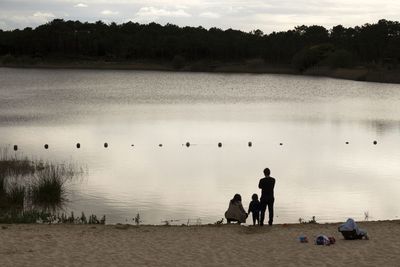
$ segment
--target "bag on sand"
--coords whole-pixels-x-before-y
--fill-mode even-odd
[[[334,237],[328,237],[324,235],[318,235],[315,241],[316,246],[317,245],[324,245],[328,246],[335,243],[335,241],[336,241]]]
[[[367,232],[366,230],[360,229],[354,220],[355,219],[349,218],[348,218],[346,222],[343,224],[339,226],[338,231],[341,232],[344,238],[344,239],[349,240],[361,239],[364,237],[365,239],[369,239]]]

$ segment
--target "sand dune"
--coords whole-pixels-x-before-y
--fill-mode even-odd
[[[0,266],[193,266],[358,266],[399,266],[400,256],[398,252],[400,248],[400,221],[360,222],[360,227],[367,229],[371,240],[345,241],[337,231],[338,224],[295,224],[258,227],[249,227],[233,225],[211,226],[143,226],[117,227],[113,225],[102,226],[80,225],[3,225],[0,229]],[[336,244],[329,246],[314,246],[313,241],[319,233],[336,237]],[[300,243],[297,238],[301,235],[306,235],[310,241],[309,243]]]

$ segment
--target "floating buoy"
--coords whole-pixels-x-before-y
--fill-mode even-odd
[[[248,146],[251,147],[252,147],[252,142],[248,142]]]
[[[190,147],[190,142],[186,142],[185,146],[186,144],[186,147]]]
[[[46,143],[44,146],[45,149],[48,149],[49,147],[48,143],[47,145]]]
[[[159,143],[159,147],[162,147],[164,145],[160,144]]]
[[[348,140],[347,142],[346,140],[345,144],[349,144]]]
[[[13,148],[15,152],[16,151],[18,150],[18,146],[16,145],[15,144]]]
[[[131,144],[131,147],[134,147],[134,144]]]
[[[81,143],[77,143],[76,146],[78,149],[79,149],[81,145],[79,144]]]
[[[280,146],[284,145],[282,144],[284,143],[279,143]]]
[[[220,141],[218,144],[218,147],[222,147],[222,143]]]
[[[372,142],[374,143],[372,144],[377,145],[377,141],[376,140]]]
[[[104,147],[107,148],[108,147],[108,143],[104,143]]]

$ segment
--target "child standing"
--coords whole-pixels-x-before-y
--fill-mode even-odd
[[[253,194],[252,196],[252,200],[249,205],[248,212],[249,214],[251,211],[253,220],[253,225],[256,225],[256,221],[259,226],[260,222],[260,209],[261,211],[260,203],[258,199],[258,195],[257,194]]]

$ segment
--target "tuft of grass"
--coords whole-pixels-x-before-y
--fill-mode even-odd
[[[171,224],[169,220],[165,220],[164,222],[163,220],[164,226],[170,226]]]
[[[83,211],[80,218],[81,223],[83,224],[87,224],[87,222],[88,224],[87,219],[85,215]]]
[[[138,212],[135,217],[134,216],[133,220],[136,226],[137,226],[141,225],[139,224],[142,223],[140,216],[140,215]]]
[[[32,210],[26,211],[8,210],[8,211],[0,213],[0,223],[37,223],[38,221],[47,222],[48,222],[50,217],[51,217],[50,214],[42,211]]]
[[[89,220],[88,223],[91,224],[105,224],[106,218],[104,214],[103,217],[99,220],[98,221],[97,216],[92,214],[93,215],[89,216]]]
[[[51,163],[42,163],[37,165],[37,169],[34,180],[30,188],[31,198],[33,205],[41,207],[47,209],[52,209],[54,210],[61,207],[66,200],[66,189],[65,185],[67,181],[71,179],[74,175],[74,171],[71,166],[59,165],[55,165]]]
[[[6,194],[5,186],[5,182],[6,180],[4,175],[0,172],[0,206],[2,202],[3,201],[1,201]]]
[[[314,216],[312,216],[312,219],[308,221],[305,221],[303,218],[299,218],[298,220],[300,224],[307,224],[305,223],[313,224],[317,224],[316,217]]]
[[[0,177],[3,176],[3,178],[6,176],[29,175],[34,173],[35,171],[35,163],[27,158],[28,157],[18,157],[17,154],[13,155],[9,153],[7,148],[0,148]]]
[[[220,218],[222,219],[216,221],[214,224],[215,225],[222,225],[224,221],[224,218]]]
[[[6,203],[12,208],[19,209],[23,209],[25,196],[25,188],[21,185],[19,185],[15,183],[16,184],[11,185],[7,193],[6,194]]]
[[[24,206],[25,194],[25,188],[24,186],[20,184],[15,180],[11,182],[7,179],[4,176],[0,175],[0,211],[4,209],[17,209],[22,210]]]
[[[83,212],[81,217],[75,217],[72,211],[70,217],[63,213],[60,215],[54,213],[63,205],[66,200],[66,182],[76,176],[84,173],[84,169],[71,165],[58,164],[46,162],[29,160],[27,157],[20,157],[16,152],[13,156],[7,149],[0,148],[0,223],[58,223],[105,224],[105,215],[99,220],[95,215],[91,215],[87,218]]]
[[[43,211],[36,210],[18,211],[14,210],[10,210],[6,212],[0,213],[0,223],[44,223],[53,224],[51,223],[58,224],[105,224],[105,214],[100,221],[96,219],[94,220],[90,218],[97,218],[96,215],[89,215],[89,221],[85,221],[86,217],[82,211],[82,218],[74,217],[73,211],[69,217],[64,213],[55,215],[55,214]]]
[[[37,174],[37,179],[33,184],[31,188],[32,198],[33,204],[41,206],[61,206],[64,200],[65,190],[64,186],[65,180],[62,175],[62,170],[57,166],[49,165],[49,166]]]
[[[53,208],[60,207],[65,199],[65,182],[76,174],[76,168],[72,166],[67,166],[60,164],[46,163],[42,161],[34,161],[30,160],[26,157],[18,156],[17,153],[13,154],[9,153],[7,148],[0,148],[0,211],[16,207],[25,208],[23,203],[31,203],[37,206],[44,207],[49,207]],[[83,172],[81,168],[81,173]]]
[[[312,219],[308,221],[308,223],[315,224],[317,224],[316,217],[314,216],[312,216]]]
[[[28,160],[27,158],[21,159],[13,158],[9,158],[11,159],[5,159],[7,160],[0,159],[0,172],[3,176],[11,176],[26,175],[30,175],[34,173],[35,171],[35,167],[33,162]]]
[[[364,221],[369,221],[369,211],[365,211],[364,214]]]

